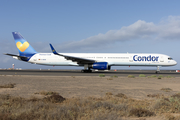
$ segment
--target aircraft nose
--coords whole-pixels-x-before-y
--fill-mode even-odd
[[[174,65],[178,64],[177,63],[174,59]]]

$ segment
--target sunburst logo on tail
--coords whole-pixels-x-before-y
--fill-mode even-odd
[[[29,47],[29,43],[28,42],[24,42],[23,45],[21,42],[17,42],[16,45],[18,49],[22,52],[23,52]]]

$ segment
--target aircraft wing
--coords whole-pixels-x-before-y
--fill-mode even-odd
[[[70,60],[74,62],[77,62],[77,64],[91,64],[97,62],[95,60],[82,58],[78,57],[70,56],[57,53],[53,46],[50,44],[51,49],[54,54],[56,55],[63,56],[65,59]]]
[[[21,56],[12,54],[7,53],[3,54],[6,55],[18,57],[26,59],[28,59],[28,57]]]

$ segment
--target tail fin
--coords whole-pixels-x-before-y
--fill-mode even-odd
[[[32,55],[36,53],[37,53],[33,48],[22,36],[19,32],[12,32],[13,36],[15,40],[16,45],[18,49],[20,56],[27,56]]]

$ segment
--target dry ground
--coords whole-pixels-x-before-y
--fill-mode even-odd
[[[176,93],[180,93],[180,79],[179,77],[173,78],[164,78],[160,79],[154,78],[146,78],[142,77],[131,78],[123,77],[113,78],[109,76],[103,77],[98,77],[100,76],[94,77],[95,76],[83,77],[77,77],[69,76],[65,77],[61,76],[26,76],[0,76],[0,85],[3,85],[11,83],[16,85],[14,88],[0,88],[0,94],[9,94],[13,96],[19,96],[25,98],[29,98],[32,96],[41,97],[41,95],[35,94],[33,94],[38,92],[45,91],[53,91],[58,93],[65,98],[85,98],[91,96],[92,98],[92,96],[96,98],[104,97],[107,93],[111,93],[116,96],[119,92],[125,94],[128,98],[139,99],[137,100],[152,99],[156,99],[151,97],[147,97],[147,95],[159,94],[163,94],[165,96],[170,96]],[[156,115],[158,116],[143,118],[132,117],[130,118],[125,118],[123,119],[144,120],[152,120],[156,119],[159,120],[168,119],[163,115]],[[173,89],[170,91],[166,91],[160,90],[163,88],[168,88]],[[178,115],[180,114],[175,113]]]
[[[0,94],[9,94],[14,96],[29,97],[33,95],[33,97],[35,92],[46,91],[52,91],[57,92],[61,95],[66,98],[77,97],[86,97],[91,96],[98,97],[102,97],[108,92],[110,92],[115,95],[115,94],[122,93],[128,96],[129,97],[139,99],[145,99],[147,98],[147,94],[158,94],[171,95],[175,93],[180,92],[180,79],[179,77],[173,78],[164,78],[160,79],[154,78],[140,78],[142,77],[130,78],[124,77],[112,78],[107,76],[105,77],[101,77],[97,76],[97,77],[92,76],[86,77],[77,77],[69,76],[65,77],[61,76],[58,77],[54,76],[55,77],[49,76],[51,77],[45,76],[0,76],[0,85],[11,83],[16,83],[15,88],[1,88],[0,90]],[[160,90],[163,88],[171,88],[172,90],[171,92],[167,92]]]

